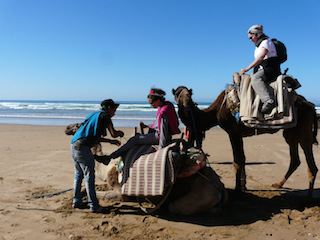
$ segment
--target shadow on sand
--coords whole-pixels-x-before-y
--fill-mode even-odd
[[[248,162],[250,163],[245,163],[245,165],[272,165],[277,163],[274,162]],[[211,163],[209,164],[222,165],[233,165],[233,162],[228,161],[228,162]]]
[[[229,200],[221,209],[217,209],[217,213],[205,213],[189,216],[174,215],[164,210],[155,214],[155,216],[169,221],[190,223],[205,226],[234,226],[253,223],[260,220],[265,221],[269,220],[275,215],[282,213],[285,209],[302,211],[306,208],[320,206],[320,189],[314,189],[314,198],[307,202],[307,194],[308,190],[294,191],[290,189],[270,190],[253,190],[242,193],[238,193],[229,189]],[[141,215],[145,214],[136,206],[124,203],[121,207],[116,210],[117,214],[123,215],[128,214],[136,214]]]

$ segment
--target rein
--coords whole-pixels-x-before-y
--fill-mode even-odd
[[[219,194],[217,188],[215,184],[214,178],[211,180],[207,177],[198,171],[195,173],[197,173],[206,180],[210,182],[213,186],[215,192],[219,201],[219,208],[220,210],[222,206],[221,199],[219,198]],[[195,133],[196,133],[197,133],[195,119],[194,118],[194,114],[191,108],[189,107],[188,106],[187,111],[190,112],[193,128]],[[179,101],[182,95],[188,89],[183,89],[179,94],[176,98],[175,96],[175,101],[178,106],[179,102]],[[198,146],[203,153],[202,147],[200,144],[200,142],[197,134],[195,134],[195,139]],[[207,162],[208,162],[207,158],[206,161]]]
[[[195,121],[193,112],[189,106],[187,109],[188,112],[190,112],[193,128],[194,132],[197,133]],[[179,105],[179,101],[183,93],[189,89],[185,88],[184,88],[175,99],[176,104]],[[200,142],[196,133],[195,136],[197,145],[201,148]]]
[[[210,182],[213,186],[215,192],[217,196],[219,204],[219,209],[223,208],[222,207],[221,199],[219,197],[219,193],[216,186],[214,179],[214,178],[211,180],[207,177],[198,171],[197,172],[198,174],[205,179]],[[193,127],[194,127],[194,131],[197,132],[196,129],[196,125],[195,123],[193,111],[192,112],[191,108],[186,109],[189,111],[191,116]],[[195,134],[196,141],[201,151],[203,152],[202,147],[201,145],[200,147],[200,142],[198,138],[197,134]],[[208,162],[207,158],[206,157],[206,162]]]
[[[189,111],[191,116],[193,126],[194,132],[197,133],[196,125],[195,122],[193,112],[190,107],[189,109],[188,107],[187,111]],[[201,148],[200,142],[197,135],[196,133],[195,135],[197,145]]]
[[[222,207],[221,199],[223,198],[220,199],[218,190],[217,189],[214,179],[214,178],[211,180],[207,177],[198,171],[197,170],[197,174],[198,174],[213,185],[214,190],[217,196],[219,204],[219,209],[223,208]]]

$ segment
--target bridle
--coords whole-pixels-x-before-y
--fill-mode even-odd
[[[187,88],[184,88],[179,94],[176,98],[175,96],[175,102],[178,106],[179,103],[179,100],[181,97],[184,91],[187,91]]]

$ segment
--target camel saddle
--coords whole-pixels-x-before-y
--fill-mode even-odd
[[[124,165],[122,170],[118,170],[120,176],[119,181],[122,186],[122,195],[144,197],[159,196],[163,196],[166,192],[167,187],[173,185],[175,182],[176,178],[182,178],[189,177],[193,175],[202,168],[206,166],[206,155],[201,149],[190,147],[184,149],[183,144],[177,141],[159,150],[156,150],[156,146],[146,145],[138,145],[131,149],[122,159]]]
[[[174,183],[174,165],[172,155],[172,148],[176,145],[174,143],[156,151],[155,146],[145,145],[138,145],[130,150],[123,158],[124,165],[122,173],[122,190],[121,188],[122,195],[129,196],[142,196],[146,197],[151,196],[161,196],[165,194],[166,186],[170,185]]]
[[[301,86],[298,81],[289,75],[279,75],[276,80],[270,84],[270,86],[274,93],[274,98],[278,106],[272,110],[270,114],[263,114],[259,111],[261,106],[261,102],[259,97],[252,88],[251,79],[252,74],[250,75],[245,74],[240,77],[238,73],[233,74],[233,84],[226,89],[226,96],[227,106],[235,116],[239,118],[243,124],[249,127],[258,128],[276,129],[291,128],[297,125],[297,116],[296,109],[294,105],[294,99],[296,95],[295,89]]]

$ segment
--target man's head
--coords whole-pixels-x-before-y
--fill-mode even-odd
[[[261,25],[255,25],[251,26],[248,30],[248,33],[254,34],[258,35],[259,38],[259,35],[263,34],[263,26]]]
[[[116,103],[113,103],[115,102],[111,99],[105,99],[107,100],[103,100],[100,105],[101,105],[101,109],[104,110],[105,110],[109,107],[112,108],[116,108],[120,105]]]
[[[115,102],[111,99],[105,99],[107,100],[103,100],[100,105],[101,105],[101,110],[103,110],[107,112],[110,117],[114,116],[115,113],[119,105],[118,103],[113,103]]]

